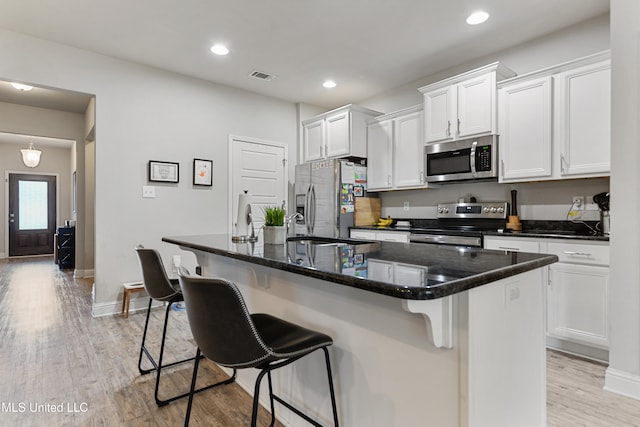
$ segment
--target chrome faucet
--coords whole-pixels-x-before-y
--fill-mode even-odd
[[[292,221],[296,219],[302,220],[304,217],[301,213],[297,212],[294,213],[286,217],[285,216],[286,231],[285,229],[286,235],[287,236],[289,236],[289,231]]]

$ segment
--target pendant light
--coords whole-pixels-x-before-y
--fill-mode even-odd
[[[32,140],[31,140],[27,149],[21,149],[23,163],[30,168],[34,168],[39,165],[40,159],[42,152],[39,150],[35,149]]]

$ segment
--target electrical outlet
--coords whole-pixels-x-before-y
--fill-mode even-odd
[[[178,269],[181,265],[181,256],[179,255],[173,255],[172,261],[173,267],[172,269],[174,273],[177,273]]]
[[[575,209],[580,210],[584,210],[585,200],[584,196],[573,196],[573,205]]]
[[[155,191],[155,187],[153,186],[143,186],[142,189],[142,197],[145,198],[155,198],[156,196]]]
[[[410,204],[407,200],[406,202],[404,202],[403,206],[403,210],[405,211],[409,211],[410,209]]]

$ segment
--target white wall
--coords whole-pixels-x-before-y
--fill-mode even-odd
[[[160,249],[167,264],[173,254],[181,253],[176,247],[161,243],[161,236],[203,233],[227,232],[227,136],[233,134],[283,142],[290,145],[290,158],[296,159],[296,109],[294,104],[154,69],[0,29],[0,78],[77,91],[96,95],[95,192],[95,314],[116,310],[122,283],[141,278],[134,248],[139,243]],[[156,199],[141,199],[142,186],[147,184],[147,163],[150,159],[180,162],[180,184],[156,184]],[[214,163],[214,186],[206,189],[192,187],[191,168],[193,158],[213,159]]]
[[[637,214],[640,209],[640,172],[638,165],[640,158],[640,130],[638,125],[640,113],[640,4],[637,0],[611,0],[612,94],[612,128],[611,225],[611,260],[609,308],[610,318],[610,340],[609,365],[605,380],[605,388],[640,399],[640,225]]]
[[[519,215],[526,220],[566,220],[566,214],[571,205],[573,195],[591,197],[598,193],[609,190],[609,179],[603,178],[572,180],[559,182],[510,184],[484,183],[471,183],[449,184],[439,189],[419,190],[410,190],[399,192],[380,193],[383,208],[382,215],[403,218],[435,218],[435,207],[438,203],[455,202],[459,197],[471,194],[481,201],[505,200],[510,202],[510,189],[518,189]],[[422,95],[417,89],[425,85],[493,62],[499,61],[519,74],[523,74],[598,52],[609,49],[609,15],[607,14],[497,53],[466,62],[437,74],[429,76],[366,100],[358,101],[358,105],[387,113],[414,105],[422,103]],[[403,210],[404,202],[410,202],[410,211]]]

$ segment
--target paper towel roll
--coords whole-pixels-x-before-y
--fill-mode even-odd
[[[249,229],[247,221],[247,214],[249,209],[248,207],[251,202],[251,196],[246,192],[239,194],[238,199],[238,214],[236,222],[236,236],[245,236],[249,235]]]

